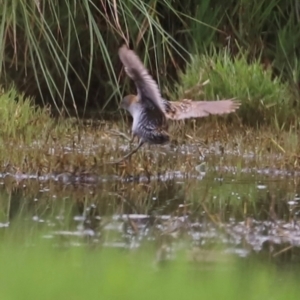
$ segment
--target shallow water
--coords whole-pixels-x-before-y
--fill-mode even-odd
[[[172,171],[158,174],[117,176],[112,174],[75,176],[67,173],[45,176],[18,174],[2,174],[0,184],[0,227],[8,233],[10,228],[19,229],[25,236],[33,231],[39,232],[41,239],[52,239],[54,244],[78,247],[89,245],[96,247],[109,247],[135,250],[151,245],[159,258],[171,258],[176,256],[176,250],[183,247],[199,254],[205,251],[221,250],[223,254],[233,254],[240,257],[260,256],[282,261],[299,261],[300,232],[299,223],[300,195],[298,174],[267,167],[260,169],[252,163],[250,158],[243,158],[238,167],[233,164],[220,166],[220,156],[209,156],[209,163],[196,166],[192,172]],[[234,162],[234,158],[225,160]]]

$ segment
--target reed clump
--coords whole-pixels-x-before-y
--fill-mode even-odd
[[[77,117],[85,115],[87,111],[110,111],[115,108],[121,94],[131,87],[122,84],[123,89],[119,89],[120,72],[121,68],[116,49],[125,40],[137,51],[158,81],[165,86],[177,79],[175,71],[183,68],[189,60],[189,53],[205,54],[213,47],[219,51],[226,46],[232,56],[239,56],[240,47],[248,51],[248,59],[254,59],[256,64],[260,63],[270,69],[270,73],[284,82],[288,82],[292,90],[297,94],[300,74],[299,53],[299,8],[296,0],[267,0],[246,2],[242,0],[235,1],[209,0],[200,1],[189,0],[184,3],[169,0],[148,2],[128,0],[118,2],[110,0],[106,1],[83,0],[80,5],[70,0],[44,2],[38,1],[15,0],[3,2],[1,12],[0,37],[2,42],[0,46],[0,83],[8,88],[13,82],[18,90],[27,94],[44,103],[49,103],[60,113],[62,109],[69,115],[74,113]]]

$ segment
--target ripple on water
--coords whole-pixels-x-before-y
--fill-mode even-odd
[[[62,240],[69,246],[81,246],[89,244],[115,248],[136,249],[151,243],[162,252],[174,253],[184,244],[187,249],[193,247],[204,249],[209,249],[216,245],[222,245],[225,253],[246,257],[254,253],[268,252],[275,257],[285,249],[292,247],[300,247],[300,229],[298,224],[299,206],[298,173],[285,170],[279,170],[268,168],[244,167],[205,164],[188,172],[180,170],[170,170],[160,174],[138,175],[127,174],[122,176],[97,174],[74,175],[70,173],[52,174],[40,176],[36,174],[0,174],[2,199],[5,212],[0,228],[8,228],[16,215],[24,222],[30,222],[47,229],[43,235],[44,239]]]

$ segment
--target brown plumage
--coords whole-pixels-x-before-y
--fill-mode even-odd
[[[191,118],[196,118],[205,117],[209,115],[216,115],[227,114],[233,112],[240,107],[240,103],[233,98],[231,99],[216,101],[194,101],[189,99],[185,99],[177,102],[173,102],[169,101],[169,108],[166,108],[166,116],[168,119],[177,120]]]
[[[167,119],[178,120],[182,119],[204,117],[213,114],[225,114],[233,112],[240,106],[240,103],[231,99],[216,101],[194,101],[187,99],[176,102],[168,101],[162,97],[157,84],[147,70],[137,55],[124,44],[119,50],[118,54],[127,74],[135,83],[137,90],[137,95],[131,95],[125,96],[121,102],[121,107],[129,111],[133,118],[132,131],[133,138],[135,135],[140,139],[137,147],[131,152],[122,159],[124,159],[128,157],[138,150],[145,142],[152,144],[163,144],[169,141],[169,136],[167,132]]]

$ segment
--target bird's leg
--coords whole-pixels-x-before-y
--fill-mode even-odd
[[[131,136],[129,140],[128,138],[129,143],[132,144],[133,143],[136,136],[133,132],[131,132]]]
[[[116,161],[112,162],[105,163],[108,164],[117,164],[132,156],[133,154],[137,152],[140,147],[144,144],[144,142],[141,138],[138,145],[138,146],[131,151],[123,157],[120,159]]]
[[[114,134],[118,136],[122,137],[127,140],[131,143],[132,143],[134,138],[132,134],[131,133],[131,137],[129,137],[124,133],[121,132],[117,130],[112,129],[111,131],[110,129],[110,133]]]
[[[139,140],[138,146],[131,151],[122,158],[122,160],[124,160],[130,157],[135,153],[139,150],[138,149],[145,143],[141,140]],[[133,138],[135,137],[134,135]]]
[[[133,143],[136,136],[133,132],[131,132],[131,136],[130,137],[123,133],[117,130],[110,130],[110,132],[116,135],[124,138],[125,139],[131,144]]]

